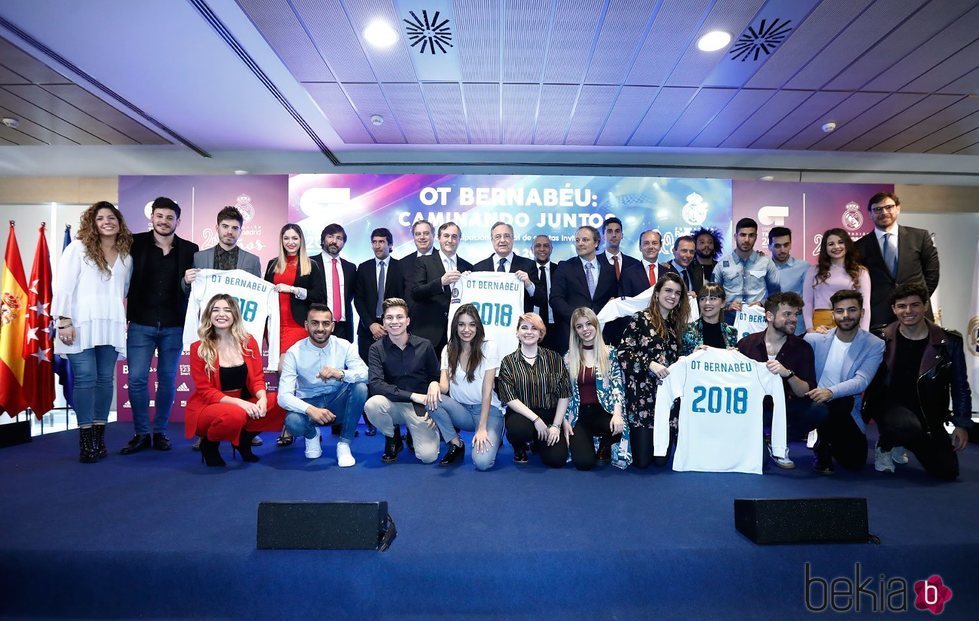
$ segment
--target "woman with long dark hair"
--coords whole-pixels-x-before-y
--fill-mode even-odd
[[[871,286],[869,272],[860,262],[859,254],[850,235],[843,228],[833,228],[825,232],[822,237],[817,265],[811,266],[806,274],[803,285],[803,298],[804,302],[803,315],[807,332],[822,331],[835,327],[830,297],[839,290],[856,290],[862,293],[864,299],[863,306],[864,313],[860,323],[861,329],[869,330],[870,322],[870,290]]]
[[[590,470],[599,462],[612,463],[619,468],[625,469],[631,461],[629,446],[629,434],[623,416],[624,391],[621,368],[615,347],[606,345],[597,316],[590,308],[581,307],[572,312],[569,350],[565,357],[571,384],[571,396],[566,417],[571,428],[569,442],[572,461],[578,470]]]
[[[493,467],[497,452],[500,447],[504,422],[500,401],[494,389],[496,371],[499,366],[498,350],[495,343],[486,339],[483,324],[474,304],[464,304],[457,309],[453,317],[449,339],[441,358],[440,390],[445,396],[441,404],[449,414],[456,429],[475,432],[472,443],[473,449],[473,462],[477,470],[487,470]],[[448,453],[439,465],[448,465],[462,458],[465,449],[460,445],[450,444]]]
[[[127,295],[132,271],[131,249],[133,238],[120,211],[110,203],[101,200],[83,212],[77,237],[63,252],[52,304],[52,314],[57,320],[57,337],[53,353],[68,356],[73,372],[74,405],[79,429],[80,462],[93,463],[108,455],[103,438],[114,391],[114,373],[118,357],[125,357],[127,323],[124,301]]]
[[[659,382],[669,374],[668,367],[679,358],[681,336],[685,331],[690,311],[685,285],[678,274],[667,271],[656,283],[648,308],[633,316],[618,348],[619,360],[623,368],[626,392],[626,409],[630,433],[633,462],[637,467],[646,468],[653,462],[654,453],[653,436],[656,389]],[[678,422],[671,418],[670,424],[674,435]]]
[[[706,282],[697,293],[699,317],[688,325],[682,336],[680,355],[685,356],[704,346],[728,349],[734,349],[737,344],[737,329],[723,321],[722,314],[726,298],[726,293],[722,285],[710,282]]]
[[[256,462],[260,460],[252,451],[251,440],[258,432],[282,429],[285,412],[277,405],[274,392],[271,396],[266,393],[261,350],[254,338],[245,330],[237,301],[228,294],[219,294],[211,298],[203,312],[198,332],[199,340],[191,345],[190,354],[191,375],[196,389],[189,398],[185,412],[185,434],[187,438],[197,435],[201,437],[201,452],[203,461],[209,466],[226,466],[219,452],[220,441],[229,441],[235,446],[245,462]]]
[[[284,354],[292,345],[306,337],[307,333],[304,323],[311,303],[325,303],[325,282],[318,263],[309,260],[303,232],[297,224],[288,223],[281,228],[278,257],[269,261],[265,273],[265,280],[274,284],[279,294],[280,339],[280,355]],[[287,429],[283,428],[277,441],[277,445],[286,446],[291,445],[294,439]]]

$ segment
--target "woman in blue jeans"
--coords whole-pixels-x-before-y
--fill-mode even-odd
[[[453,424],[457,429],[476,432],[473,439],[473,461],[477,470],[487,470],[493,467],[500,444],[504,422],[500,401],[494,390],[494,382],[499,362],[497,349],[494,343],[485,339],[485,331],[477,310],[473,304],[464,304],[458,308],[453,317],[451,333],[446,347],[442,353],[440,387],[443,394],[442,406],[449,414]],[[462,459],[465,449],[451,444],[448,452],[439,465],[447,466]]]
[[[74,405],[79,429],[80,459],[81,463],[94,463],[108,454],[103,438],[113,395],[114,373],[117,360],[126,353],[126,313],[124,303],[128,291],[132,269],[131,249],[133,237],[118,209],[108,202],[99,201],[83,212],[77,237],[63,252],[52,304],[52,315],[57,318],[57,339],[55,343],[55,354],[67,355],[73,372]]]

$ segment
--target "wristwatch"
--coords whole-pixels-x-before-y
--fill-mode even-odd
[[[340,372],[340,376],[339,381],[344,381],[345,375],[345,371],[341,370]]]
[[[787,375],[784,379],[788,380],[795,376],[796,374],[795,372],[790,370],[789,375]]]

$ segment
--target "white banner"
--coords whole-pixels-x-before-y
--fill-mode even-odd
[[[453,287],[449,311],[449,324],[447,328],[450,335],[453,331],[452,320],[457,309],[463,304],[472,303],[478,310],[485,330],[486,338],[496,343],[500,358],[516,350],[518,344],[516,333],[518,317],[523,314],[524,286],[513,273],[502,272],[473,272],[460,278]]]

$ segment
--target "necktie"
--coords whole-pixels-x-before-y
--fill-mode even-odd
[[[684,269],[682,272],[683,279],[688,291],[692,290],[692,285],[690,279],[688,270]]]
[[[539,268],[539,282],[537,286],[543,293],[543,296],[545,301],[540,307],[540,314],[545,324],[549,323],[548,312],[548,297],[546,275],[546,267],[542,264]]]
[[[381,317],[383,314],[383,306],[385,283],[385,262],[381,261],[379,265],[379,272],[377,286],[377,299],[375,313],[375,317]]]
[[[620,279],[621,272],[621,268],[618,255],[613,257],[613,261],[616,278],[616,281]]]
[[[892,276],[896,276],[897,266],[897,259],[891,246],[890,239],[892,234],[886,232],[883,237],[883,242],[882,253],[884,262]]]
[[[649,284],[652,288],[656,283],[656,263],[650,263],[648,270],[648,276]]]
[[[589,262],[584,265],[585,269],[586,281],[588,287],[590,298],[594,299],[596,288],[596,283],[594,273],[594,267],[592,263]]]
[[[340,281],[338,269],[338,261],[335,257],[332,261],[332,293],[334,304],[334,319],[337,323],[343,320],[342,312],[343,308],[343,302],[340,289]]]
[[[501,258],[499,262],[498,268],[497,271],[500,272],[505,272],[507,271],[506,267],[506,263],[507,259],[505,258]]]

